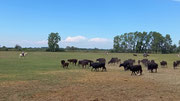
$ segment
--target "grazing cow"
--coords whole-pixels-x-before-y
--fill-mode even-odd
[[[64,69],[65,67],[68,68],[69,64],[70,63],[66,63],[65,60],[61,60],[61,63]]]
[[[134,75],[132,74],[136,75],[136,73],[140,73],[141,76],[142,74],[142,66],[140,65],[134,65],[130,66],[130,71],[132,71],[131,75]]]
[[[88,59],[85,59],[83,60],[88,62],[88,64],[93,63],[93,61]]]
[[[88,61],[83,61],[81,62],[82,68],[86,68],[86,65],[88,65]]]
[[[150,73],[153,73],[153,69],[155,69],[156,74],[157,72],[158,64],[156,63],[149,62],[148,65],[148,70],[152,72]]]
[[[147,59],[144,59],[140,61],[147,67],[148,63],[149,63],[151,62]]]
[[[129,62],[134,63],[135,63],[135,60],[133,59],[128,59]]]
[[[133,54],[133,56],[137,56],[137,54]]]
[[[162,61],[163,62],[160,62],[161,67],[164,66],[162,67],[166,66],[167,68],[167,62],[166,61]]]
[[[112,58],[108,63],[108,64],[112,63],[116,64],[114,63],[118,63],[122,60],[117,58]]]
[[[83,60],[79,60],[78,62],[78,66],[82,65],[85,66],[83,65],[87,65],[94,62],[91,60],[85,59]]]
[[[100,63],[106,63],[106,62],[105,58],[99,58],[95,60],[98,61]]]
[[[79,60],[78,62],[78,66],[80,66],[83,60]]]
[[[105,65],[105,63],[99,63],[95,62],[97,63],[90,63],[91,68],[92,66],[91,72],[94,68],[95,71],[99,70],[99,68],[102,68],[102,71],[107,71]]]
[[[177,65],[180,65],[180,60],[175,61],[177,62]]]
[[[173,64],[173,68],[176,69],[178,65],[178,63],[174,61]]]
[[[75,67],[78,60],[76,59],[68,59],[68,62],[71,63],[75,64]]]
[[[125,60],[121,65],[120,63],[119,67],[123,66],[125,71],[130,69],[130,66],[133,65],[134,61],[133,61],[129,59],[130,60]]]
[[[65,67],[68,68],[69,64],[70,63],[64,63],[63,66],[64,69]]]
[[[65,60],[61,60],[61,61],[62,67],[65,62]]]

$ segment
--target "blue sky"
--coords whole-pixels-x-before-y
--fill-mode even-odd
[[[13,47],[18,44],[24,47],[43,47],[47,46],[47,38],[49,33],[54,32],[59,32],[62,39],[60,43],[59,42],[60,47],[72,46],[88,48],[113,48],[113,37],[127,32],[144,31],[157,31],[163,34],[170,34],[173,41],[176,45],[180,39],[180,0],[0,0],[0,45],[3,46]]]

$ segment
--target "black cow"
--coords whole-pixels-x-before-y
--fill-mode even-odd
[[[63,66],[64,69],[65,67],[68,68],[69,64],[70,63],[64,63]]]
[[[153,60],[151,60],[151,63],[155,63],[155,61]]]
[[[62,67],[65,62],[65,60],[61,60],[61,61]]]
[[[178,65],[178,63],[174,61],[173,64],[173,68],[176,69]]]
[[[123,66],[125,71],[130,69],[130,66],[133,65],[134,61],[133,61],[129,59],[130,60],[125,60],[121,65],[120,63],[119,67]]]
[[[175,61],[177,62],[177,65],[180,65],[180,60]]]
[[[83,60],[88,62],[88,64],[93,63],[93,61],[88,59],[85,59]]]
[[[154,68],[157,74],[158,64],[156,63],[149,62],[148,65],[148,70],[152,72],[150,73],[153,73]]]
[[[88,65],[88,61],[83,61],[81,62],[82,68],[86,68],[86,65]]]
[[[134,75],[132,74],[136,75],[136,73],[140,73],[141,76],[142,74],[142,66],[140,65],[134,65],[130,66],[130,71],[132,71],[131,75]]]
[[[112,63],[116,64],[114,63],[119,63],[121,60],[117,58],[112,58],[108,63],[108,64]]]
[[[147,59],[144,59],[140,61],[147,67],[148,63],[149,63],[151,62]]]
[[[163,62],[160,62],[161,67],[164,66],[168,67],[167,66],[167,62],[165,61],[161,61]]]
[[[102,69],[102,71],[107,71],[105,65],[105,63],[101,63],[95,62],[97,63],[90,63],[90,66],[92,66],[91,72],[93,69],[96,71],[100,69],[101,67]]]
[[[91,63],[93,63],[93,61],[91,60],[86,59],[82,60],[79,60],[78,62],[78,66],[82,65],[83,67]]]
[[[98,61],[100,63],[106,63],[106,62],[105,58],[99,58],[95,60]]]
[[[137,56],[137,54],[133,54],[133,56]]]
[[[68,62],[71,63],[75,64],[75,67],[78,60],[76,59],[68,59]]]
[[[70,63],[66,63],[65,60],[61,60],[61,63],[64,69],[65,67],[68,68],[69,64]]]

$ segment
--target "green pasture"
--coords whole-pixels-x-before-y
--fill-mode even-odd
[[[141,53],[136,57],[131,53],[108,53],[110,54],[102,53],[95,53],[75,52],[30,52],[29,51],[27,56],[23,58],[19,58],[19,56],[20,52],[0,52],[0,82],[3,81],[8,81],[27,80],[48,80],[52,81],[56,78],[60,79],[62,77],[52,77],[56,75],[52,75],[49,74],[45,75],[40,75],[47,72],[56,71],[64,71],[66,74],[66,76],[71,75],[74,77],[81,75],[86,75],[82,73],[84,72],[74,73],[73,70],[79,71],[83,70],[84,71],[91,72],[90,69],[83,69],[80,67],[72,65],[69,66],[69,69],[63,69],[60,64],[60,62],[62,59],[66,60],[71,58],[82,59],[90,59],[95,61],[98,58],[104,58],[108,61],[113,57],[117,57],[121,59],[121,61],[123,61],[127,59],[136,59],[136,61],[144,58]],[[160,61],[164,60],[168,62],[168,68],[172,68],[172,64],[174,60],[179,60],[179,57],[175,54],[149,54],[151,55],[147,58],[149,59],[153,59],[159,64]],[[118,69],[118,64],[117,67]]]

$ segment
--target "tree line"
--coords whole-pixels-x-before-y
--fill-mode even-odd
[[[65,48],[59,48],[58,42],[61,41],[61,37],[60,37],[59,33],[50,33],[48,37],[48,47],[34,48],[23,48],[19,45],[15,45],[15,47],[13,48],[8,48],[4,46],[2,47],[0,47],[0,51],[47,51],[54,52],[73,51],[95,51],[93,52],[99,51],[103,51],[108,52],[106,51],[113,52],[121,52],[126,53],[124,52],[131,53],[167,53],[165,54],[171,53],[175,53],[180,52],[180,39],[179,41],[179,45],[177,46],[176,44],[172,44],[172,40],[169,34],[166,34],[164,37],[161,33],[153,31],[149,32],[139,32],[138,31],[134,32],[124,33],[125,34],[115,36],[114,39],[113,49],[111,50],[108,49],[106,50],[95,48],[93,49],[79,48],[72,46],[73,47],[68,46]]]
[[[142,53],[175,53],[180,52],[180,42],[179,40],[179,44],[178,48],[176,44],[172,44],[172,40],[169,34],[166,34],[164,37],[161,33],[153,31],[149,32],[141,32],[135,31],[137,32],[132,32],[121,34],[123,35],[118,35],[114,37],[113,52],[125,52]]]

